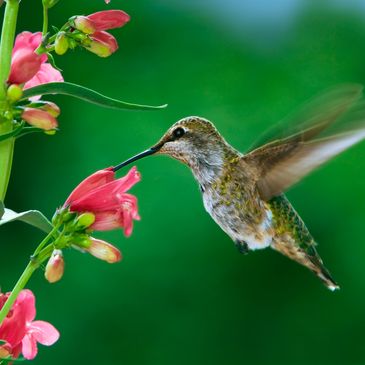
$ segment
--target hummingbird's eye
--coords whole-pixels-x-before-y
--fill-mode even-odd
[[[174,139],[177,139],[181,137],[185,134],[185,130],[183,128],[179,127],[177,128],[173,131],[173,135]]]

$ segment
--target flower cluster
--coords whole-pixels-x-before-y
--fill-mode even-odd
[[[59,55],[63,55],[69,49],[73,49],[79,46],[101,57],[108,57],[118,49],[118,44],[116,40],[107,30],[118,28],[126,24],[130,19],[129,15],[120,10],[108,10],[98,12],[85,16],[73,16],[55,35],[43,37],[40,32],[33,33],[26,31],[19,34],[16,38],[12,54],[11,70],[8,79],[8,90],[7,94],[10,108],[4,115],[5,119],[14,120],[19,123],[23,120],[34,127],[47,131],[54,131],[58,128],[57,118],[61,110],[53,103],[46,102],[36,103],[41,96],[32,97],[28,104],[18,103],[22,96],[23,90],[47,83],[64,81],[61,72],[54,65],[54,61],[50,52],[54,51]],[[53,7],[56,1],[43,0],[47,7]]]
[[[47,346],[53,345],[59,339],[59,333],[50,323],[38,320],[34,321],[36,315],[35,300],[34,294],[29,290],[22,290],[16,300],[7,316],[0,326],[0,341],[2,342],[0,346],[0,359],[8,359],[6,358],[16,359],[22,354],[26,359],[30,360],[34,359],[37,354],[37,342]],[[11,293],[0,294],[0,309],[1,309]]]
[[[52,82],[62,82],[63,78],[60,72],[47,62],[49,57],[45,54],[37,54],[36,49],[40,46],[42,39],[42,34],[39,32],[33,33],[25,31],[19,34],[16,38],[12,54],[12,58],[10,74],[8,80],[9,87],[8,90],[8,99],[11,104],[16,102],[22,97],[22,90],[27,89],[42,84]],[[43,102],[39,104],[32,103],[40,98],[36,97],[27,104],[19,106],[14,106],[11,115],[12,118],[19,118],[25,121],[32,126],[46,130],[56,129],[58,124],[56,119],[60,112],[58,106],[53,103],[47,102]]]
[[[121,252],[111,244],[92,236],[95,231],[104,231],[122,228],[126,237],[132,234],[134,220],[139,220],[137,198],[127,192],[141,179],[137,170],[134,166],[124,177],[117,179],[113,167],[98,171],[80,183],[56,212],[51,223],[44,217],[40,218],[42,224],[36,224],[40,229],[50,228],[48,233],[35,250],[20,279],[16,283],[12,292],[0,293],[0,364],[11,363],[18,360],[22,356],[28,360],[34,359],[37,354],[37,343],[49,346],[55,343],[59,337],[59,333],[50,323],[36,320],[35,298],[32,292],[24,288],[32,274],[46,263],[44,275],[48,282],[53,283],[61,279],[65,271],[64,249],[74,248],[110,263],[119,262],[122,257]],[[21,135],[39,131],[49,134],[54,134],[58,126],[57,118],[61,110],[55,103],[41,99],[43,95],[51,93],[66,94],[83,98],[93,103],[96,94],[101,101],[100,105],[109,106],[111,99],[75,84],[66,83],[52,56],[52,51],[61,56],[68,51],[80,47],[101,57],[108,57],[118,49],[117,40],[108,31],[125,25],[130,19],[129,15],[120,10],[101,11],[86,16],[82,15],[72,17],[60,28],[53,27],[53,31],[48,31],[48,10],[57,4],[59,0],[42,0],[44,20],[42,33],[25,31],[17,35],[12,49],[17,16],[18,2],[7,1],[1,40],[3,66],[0,70],[0,75],[3,91],[0,96],[0,123],[4,126],[0,141],[8,139],[12,142]],[[14,143],[5,143],[3,149],[4,157],[0,163],[5,171],[0,174],[0,199],[4,200],[10,174]],[[120,107],[146,109],[155,107],[120,102]],[[1,202],[0,220],[5,223],[12,220],[4,219],[8,213]],[[23,215],[12,212],[18,217]],[[111,0],[103,0],[108,4]]]
[[[71,35],[75,30],[80,40],[79,44],[86,49],[96,54],[101,57],[108,57],[118,49],[118,44],[115,38],[109,33],[105,31],[108,30],[118,28],[126,24],[130,19],[129,15],[120,10],[111,10],[107,11],[102,11],[91,14],[87,16],[78,16],[71,18],[69,22],[71,27]]]
[[[115,247],[109,243],[91,236],[93,231],[105,231],[123,227],[126,237],[131,235],[133,228],[133,220],[139,220],[137,204],[137,198],[126,192],[141,179],[135,166],[123,177],[115,180],[115,174],[111,168],[98,171],[87,178],[78,185],[70,195],[63,206],[56,213],[53,219],[53,225],[58,226],[63,225],[63,235],[53,243],[55,249],[46,267],[45,276],[48,281],[53,283],[61,279],[64,269],[64,262],[61,250],[68,247],[75,247],[109,263],[114,263],[120,261],[122,257],[121,252]]]

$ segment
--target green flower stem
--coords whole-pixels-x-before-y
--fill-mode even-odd
[[[43,4],[43,24],[42,33],[43,37],[47,34],[48,30],[48,7]]]
[[[32,275],[39,267],[51,254],[53,250],[53,244],[48,245],[46,248],[43,248],[49,241],[58,231],[59,226],[55,226],[43,240],[38,246],[31,258],[30,261],[23,272],[18,281],[15,285],[10,295],[2,308],[0,312],[0,325],[6,317],[19,294],[21,290],[25,287],[29,280]],[[57,241],[61,236],[60,234],[55,241]]]
[[[11,59],[16,27],[16,23],[19,5],[19,0],[7,0],[6,5],[1,35],[0,52],[0,134],[8,133],[13,130],[13,125],[11,121],[4,119],[3,115],[7,108],[6,91],[6,82],[10,73]],[[3,201],[5,197],[9,180],[12,163],[14,146],[14,137],[0,143],[0,200]]]
[[[10,176],[12,164],[14,148],[15,138],[10,138],[1,142],[0,143],[0,200],[4,201],[6,194]],[[12,131],[13,128],[11,123],[0,123],[0,134],[4,134]]]
[[[2,308],[0,312],[0,325],[6,317],[20,292],[25,286],[34,272],[39,266],[38,262],[32,261],[30,261],[26,267],[18,281],[14,287],[10,295]]]
[[[19,0],[7,0],[6,5],[2,29],[1,38],[0,49],[0,108],[2,112],[6,104],[6,82],[8,78],[10,71],[11,61],[11,57],[13,46],[16,28],[16,24],[19,5]]]
[[[43,240],[38,246],[34,252],[33,255],[33,257],[37,256],[46,245],[49,241],[50,239],[55,237],[55,234],[57,234],[57,236],[55,239],[56,242],[63,234],[63,232],[60,234],[58,231],[60,224],[55,226],[54,227],[52,230]]]

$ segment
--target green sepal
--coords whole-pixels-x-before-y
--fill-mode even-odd
[[[54,58],[52,54],[48,52],[47,54],[48,60],[48,61],[51,65],[52,67],[61,72],[64,71],[56,65]]]
[[[158,106],[142,105],[130,103],[107,97],[93,90],[76,84],[65,82],[53,82],[36,86],[25,90],[21,100],[28,99],[31,97],[40,95],[55,94],[66,95],[81,99],[90,103],[96,104],[107,108],[137,110],[159,110],[167,107],[167,104]]]
[[[31,210],[19,213],[15,212],[11,209],[3,208],[4,212],[0,220],[0,226],[13,221],[21,221],[28,224],[33,226],[47,233],[49,233],[53,228],[52,223],[39,211],[35,210]]]

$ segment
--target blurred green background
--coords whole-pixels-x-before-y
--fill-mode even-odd
[[[364,143],[353,148],[307,178],[287,194],[319,243],[319,253],[343,289],[332,294],[309,271],[270,250],[240,256],[230,240],[204,211],[198,187],[187,167],[165,157],[151,157],[137,163],[144,180],[131,190],[138,196],[142,220],[136,223],[133,235],[127,240],[119,230],[98,235],[118,246],[124,252],[124,261],[111,265],[75,251],[65,252],[66,270],[61,282],[50,286],[39,271],[28,284],[37,296],[37,318],[50,321],[61,331],[61,338],[53,348],[41,348],[33,364],[124,364],[128,365],[233,364],[365,364],[365,240],[363,235],[365,224]],[[365,7],[363,1],[271,0],[113,0],[108,7],[102,0],[84,1],[61,1],[51,12],[51,24],[61,26],[69,16],[120,7],[132,16],[131,23],[115,32],[121,49],[109,59],[101,59],[85,51],[77,50],[57,59],[67,81],[79,83],[125,101],[154,104],[169,103],[168,110],[153,112],[133,112],[109,110],[64,97],[53,98],[62,109],[59,133],[54,136],[34,135],[20,139],[16,146],[14,166],[6,205],[15,210],[39,209],[50,217],[77,184],[93,171],[118,163],[153,144],[174,121],[189,115],[200,115],[212,120],[230,144],[243,151],[266,129],[323,89],[342,82],[365,82]],[[0,229],[1,254],[0,279],[2,291],[10,291],[42,233],[21,223],[13,223]],[[41,26],[41,0],[21,2],[18,30],[39,30]]]

